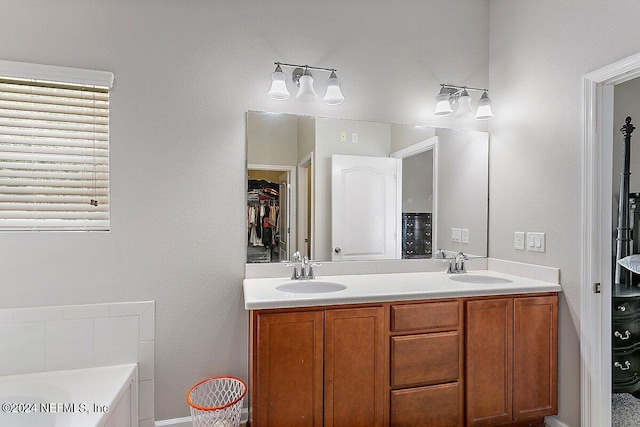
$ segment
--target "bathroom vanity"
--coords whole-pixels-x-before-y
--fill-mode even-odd
[[[319,289],[332,283],[344,288],[330,292],[310,292],[303,288],[288,293],[277,289],[292,282],[285,279],[244,279],[245,307],[251,312],[250,355],[251,426],[503,426],[542,426],[544,416],[557,414],[557,336],[558,284],[484,270],[456,275],[434,272],[329,276],[315,280]],[[308,281],[311,291],[315,283]]]

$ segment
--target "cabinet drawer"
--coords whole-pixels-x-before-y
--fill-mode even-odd
[[[393,388],[457,381],[459,374],[459,351],[460,337],[458,331],[407,336],[391,337],[391,384]]]
[[[440,385],[393,391],[391,393],[391,426],[407,426],[451,427],[460,425],[461,418],[459,400],[459,383],[449,383]]]
[[[454,329],[458,327],[459,321],[459,306],[458,301],[441,302],[395,305],[391,307],[391,328],[393,332],[418,330],[423,329],[444,329],[449,328]]]

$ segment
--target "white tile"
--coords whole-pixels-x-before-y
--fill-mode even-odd
[[[108,304],[89,304],[87,305],[79,305],[67,306],[63,307],[63,319],[86,319],[102,317],[108,317],[110,305]]]
[[[43,307],[21,308],[13,309],[13,322],[17,323],[20,322],[38,322],[54,320],[62,320],[63,308],[58,306],[52,306],[50,307]]]
[[[153,341],[155,338],[155,302],[146,302],[144,310],[140,314],[140,341]]]
[[[94,319],[94,366],[102,366],[114,364],[129,363],[134,363],[138,362],[139,320],[138,316],[123,316],[121,317],[111,317]]]
[[[154,417],[154,380],[149,380],[145,381],[139,381],[139,419],[146,419]]]
[[[154,341],[139,341],[138,360],[139,371],[138,373],[140,381],[154,379]]]
[[[22,323],[0,324],[0,364],[0,375],[6,375],[44,371],[45,351],[45,326],[44,322],[31,322],[27,323]]]
[[[139,315],[146,307],[147,303],[141,302],[125,302],[123,303],[114,303],[110,304],[110,316],[124,316]]]
[[[75,319],[73,320],[64,320],[46,322],[45,354],[45,367],[46,371],[83,368],[93,366],[93,319]]]
[[[13,310],[11,309],[0,309],[0,323],[12,323],[13,321]]]

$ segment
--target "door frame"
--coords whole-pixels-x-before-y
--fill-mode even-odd
[[[315,259],[314,246],[315,203],[313,195],[315,194],[314,171],[315,167],[313,150],[299,162],[297,166],[297,178],[299,185],[297,194],[298,198],[296,209],[298,216],[298,222],[296,223],[298,234],[296,245],[297,250],[304,253],[301,249],[302,245],[307,246],[307,243],[303,241],[306,234],[306,230],[309,230],[309,253],[305,254],[311,259]],[[307,172],[307,168],[311,168],[310,181],[308,184]],[[310,197],[310,208],[307,207],[307,202]],[[309,186],[311,191],[306,191]]]
[[[612,243],[611,239],[612,215],[611,205],[613,178],[612,162],[613,150],[613,128],[614,86],[640,76],[640,54],[635,54],[583,76],[582,103],[583,116],[582,179],[582,237],[580,306],[581,400],[581,427],[597,427],[610,424],[611,420],[611,287],[611,265]],[[601,293],[596,293],[594,287],[596,283],[601,284]]]
[[[432,192],[432,225],[432,247],[437,249],[437,227],[434,225],[437,224],[438,189],[437,143],[438,137],[437,135],[416,143],[390,154],[390,158],[403,159],[429,150],[433,151],[433,170],[432,183],[433,187]],[[398,236],[402,236],[402,190],[402,174],[400,173],[398,196],[399,220]],[[402,239],[396,239],[399,246],[398,253],[401,254]]]

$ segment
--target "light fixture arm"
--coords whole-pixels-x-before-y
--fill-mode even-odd
[[[279,62],[275,62],[274,65],[279,66],[285,66],[295,68],[310,69],[317,70],[321,70],[331,72],[336,72],[337,70],[338,69],[331,68],[327,68],[311,66],[305,65],[291,64]]]
[[[441,87],[446,90],[445,91],[453,94],[454,93],[462,92],[464,90],[469,90],[481,92],[488,92],[488,89],[470,87],[466,86],[462,86],[446,84],[441,84]]]

